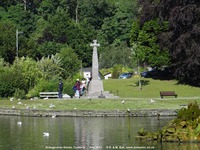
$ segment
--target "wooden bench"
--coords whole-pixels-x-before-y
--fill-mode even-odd
[[[162,99],[164,95],[165,96],[175,96],[176,99],[177,97],[177,93],[176,95],[175,91],[160,91],[160,95]]]
[[[58,92],[40,92],[39,95],[40,93],[40,98],[58,98]]]

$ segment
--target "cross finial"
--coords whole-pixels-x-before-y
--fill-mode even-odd
[[[91,43],[90,46],[95,48],[101,45],[97,43],[97,40],[93,40],[94,43]]]

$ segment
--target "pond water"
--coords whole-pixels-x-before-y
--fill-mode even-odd
[[[31,117],[9,116],[0,116],[0,150],[27,150],[62,149],[78,149],[85,150],[94,149],[98,150],[117,149],[128,149],[139,150],[143,149],[164,150],[197,150],[200,145],[196,143],[184,143],[180,144],[176,143],[161,143],[146,141],[141,141],[135,138],[135,137],[142,127],[143,128],[149,131],[156,131],[168,123],[173,117],[161,117],[159,120],[155,117],[109,117],[105,118],[97,117],[58,117],[54,118],[48,117]],[[49,136],[44,136],[43,132],[49,133]]]

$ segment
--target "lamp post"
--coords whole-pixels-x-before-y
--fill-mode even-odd
[[[18,57],[19,46],[18,45],[18,35],[23,33],[24,32],[19,32],[17,28],[16,33],[16,56]]]

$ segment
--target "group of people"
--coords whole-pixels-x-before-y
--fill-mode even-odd
[[[86,94],[87,89],[88,85],[88,80],[86,80],[83,78],[80,82],[79,79],[77,79],[75,84],[73,88],[74,92],[75,92],[74,95],[75,98],[81,98],[79,97],[85,94]]]
[[[79,79],[77,79],[75,85],[73,87],[74,93],[74,97],[76,98],[80,98],[80,96],[84,95],[84,93],[85,95],[88,88],[88,86],[90,79],[85,80],[84,77],[80,82]],[[62,80],[60,78],[58,86],[58,97],[61,99],[62,98],[63,84]]]

